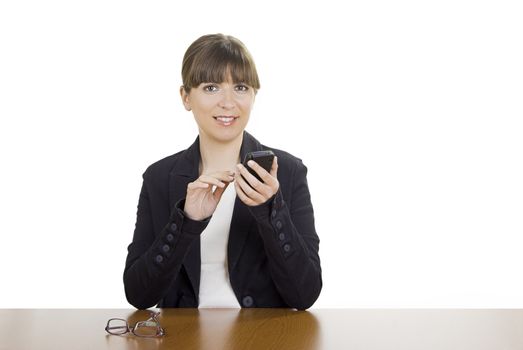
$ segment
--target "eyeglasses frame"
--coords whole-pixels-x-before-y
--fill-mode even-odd
[[[120,318],[112,318],[108,320],[105,328],[106,332],[112,335],[123,335],[129,333],[133,334],[135,336],[145,338],[151,338],[160,337],[166,334],[163,328],[162,328],[158,319],[160,312],[151,312],[151,317],[144,321],[138,321],[134,326],[130,327],[128,322],[124,319]],[[136,329],[143,326],[149,327],[154,325],[156,328],[156,335],[143,335],[135,333]],[[110,322],[116,320],[125,322],[126,331],[122,333],[115,333],[110,330],[114,329],[120,329],[124,327],[109,327]]]

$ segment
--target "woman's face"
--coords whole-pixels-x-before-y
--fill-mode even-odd
[[[215,141],[222,142],[226,142],[234,140],[242,134],[248,122],[255,98],[255,92],[253,88],[243,83],[233,83],[231,78],[226,81],[221,83],[203,83],[186,93],[182,86],[180,91],[185,108],[189,111],[192,111],[199,128],[200,133]]]

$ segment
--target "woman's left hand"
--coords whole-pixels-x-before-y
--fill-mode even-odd
[[[279,188],[279,182],[277,179],[277,171],[278,167],[277,160],[275,156],[269,173],[254,161],[250,160],[248,164],[260,177],[265,182],[261,182],[254,176],[241,164],[237,164],[237,170],[235,174],[235,178],[234,185],[238,196],[242,202],[249,206],[256,206],[265,203],[276,194]]]

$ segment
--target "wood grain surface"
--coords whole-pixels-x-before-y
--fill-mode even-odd
[[[307,311],[281,309],[161,309],[160,321],[167,335],[158,339],[139,338],[129,334],[121,336],[107,334],[104,329],[108,318],[125,318],[131,324],[147,319],[150,312],[121,309],[0,309],[0,350],[51,349],[87,349],[91,350],[110,349],[210,349],[215,350],[230,349],[365,349],[456,349],[465,350],[500,349],[507,350],[523,349],[523,310],[467,310],[433,309],[429,310],[357,309],[315,309]]]

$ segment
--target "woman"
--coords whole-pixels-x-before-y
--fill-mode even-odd
[[[269,172],[251,160],[249,165],[263,181],[259,181],[240,163],[248,152],[269,149],[244,130],[247,124],[257,91],[260,86],[254,62],[244,45],[234,37],[217,34],[201,36],[189,47],[183,59],[181,97],[186,110],[192,111],[199,128],[199,135],[189,148],[152,164],[144,173],[133,240],[129,246],[124,275],[125,290],[128,301],[137,308],[160,307],[288,307],[300,309],[307,309],[316,301],[322,286],[318,236],[315,231],[313,209],[306,179],[306,168],[299,159],[281,150],[270,148],[276,156]]]

